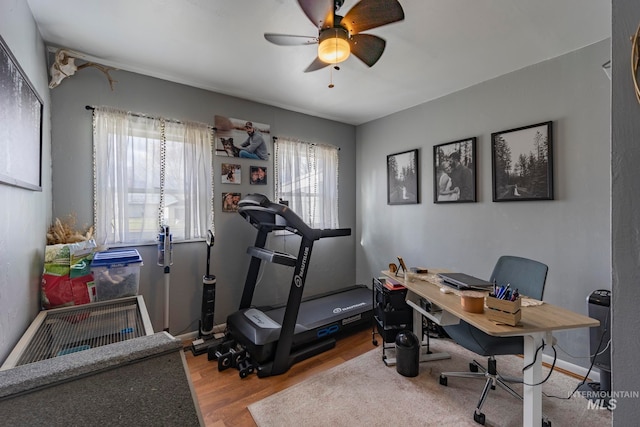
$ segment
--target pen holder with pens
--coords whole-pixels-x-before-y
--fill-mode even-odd
[[[490,296],[486,296],[486,302],[487,308],[486,312],[487,318],[493,321],[513,326],[517,325],[521,318],[521,299],[519,298],[513,301],[500,299]]]

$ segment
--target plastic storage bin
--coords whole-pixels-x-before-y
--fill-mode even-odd
[[[136,249],[123,249],[95,253],[94,258],[91,264],[91,269],[94,279],[96,294],[96,301],[104,301],[129,296],[137,295],[139,286],[140,268],[143,265],[141,256]]]

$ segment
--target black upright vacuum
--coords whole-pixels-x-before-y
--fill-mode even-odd
[[[210,229],[207,233],[206,246],[207,244],[206,273],[203,277],[203,291],[202,298],[201,315],[198,338],[192,342],[191,350],[195,356],[206,353],[209,347],[219,344],[224,338],[215,339],[214,330],[215,297],[216,287],[216,276],[210,273],[210,259],[211,249],[214,243],[214,237]]]

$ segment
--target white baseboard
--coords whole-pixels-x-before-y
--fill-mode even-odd
[[[199,331],[193,331],[186,333],[175,337],[177,338],[184,342],[196,340],[199,336]],[[214,326],[212,330],[214,334],[224,334],[224,333],[226,329],[226,323],[222,323],[224,324],[219,324]]]
[[[582,378],[583,378],[587,375],[588,369],[556,358],[555,366],[570,372]],[[589,382],[600,382],[600,377],[599,373],[596,369],[592,369],[589,373]],[[542,361],[550,365],[553,363],[553,357],[544,353],[542,357]]]
[[[184,342],[191,341],[198,338],[199,332],[197,331],[193,331],[187,333],[176,336],[176,338],[177,338]]]

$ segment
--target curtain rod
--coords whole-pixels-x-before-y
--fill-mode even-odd
[[[302,142],[311,145],[316,146],[314,145],[326,146],[335,148],[339,151],[342,149],[340,148],[330,144],[312,143],[310,143],[298,140],[294,138],[289,138],[292,139],[293,139],[299,142]],[[276,142],[278,138],[277,136],[273,136],[272,138],[273,142]]]
[[[148,115],[140,113],[128,112],[126,113],[129,114],[135,117],[139,117],[155,119],[163,119],[163,120],[171,122],[180,124],[184,124],[184,122],[176,119],[172,119],[161,117]],[[85,108],[87,110],[94,110],[97,108],[94,106],[86,105]],[[215,131],[218,129],[207,124],[205,124],[206,126]]]

